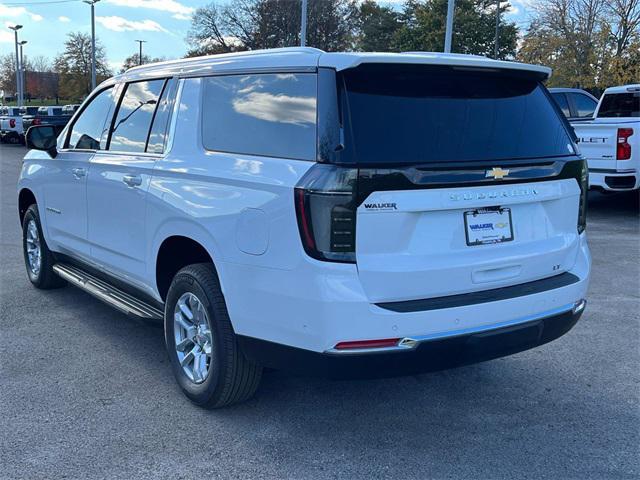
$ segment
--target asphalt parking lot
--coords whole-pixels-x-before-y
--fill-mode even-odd
[[[505,359],[433,374],[383,380],[347,382],[294,377],[281,372],[267,372],[257,396],[247,403],[220,411],[204,411],[191,405],[175,384],[164,348],[162,328],[127,318],[82,291],[71,287],[45,292],[30,287],[23,265],[15,188],[25,148],[0,144],[0,479],[75,478],[460,478],[481,479],[516,478],[574,479],[640,478],[640,228],[637,196],[591,194],[588,230],[593,257],[593,274],[586,314],[569,334],[550,344]]]

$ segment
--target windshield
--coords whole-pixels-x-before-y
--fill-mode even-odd
[[[506,71],[408,65],[381,65],[369,64],[345,71],[342,76],[341,100],[344,122],[344,145],[343,160],[356,163],[422,163],[484,161],[564,156],[575,154],[573,143],[562,115],[538,80],[530,75]]]

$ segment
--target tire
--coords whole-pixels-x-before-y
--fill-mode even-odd
[[[262,373],[262,367],[251,362],[245,357],[239,346],[229,318],[225,302],[214,265],[204,263],[190,265],[180,270],[173,279],[169,289],[165,306],[165,341],[175,377],[185,395],[194,403],[208,409],[219,408],[244,401],[252,397],[259,385]],[[188,321],[188,311],[193,315],[193,321]],[[209,356],[206,355],[207,345],[209,345]],[[196,368],[196,361],[201,368]],[[210,334],[206,334],[208,327]]]
[[[49,250],[43,235],[37,205],[33,204],[27,210],[23,219],[22,227],[23,233],[23,252],[28,278],[35,287],[41,289],[50,289],[63,287],[67,282],[54,273],[53,268],[55,261],[54,254]],[[39,268],[35,268],[36,264],[30,259],[29,252],[30,247],[36,256],[39,256]],[[35,254],[34,247],[38,250],[40,255]]]

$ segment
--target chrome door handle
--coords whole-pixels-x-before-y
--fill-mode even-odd
[[[140,176],[136,175],[124,175],[122,180],[127,186],[132,187],[140,186],[142,183],[142,179]]]
[[[87,172],[87,168],[77,167],[76,168],[72,168],[71,171],[73,175],[76,179],[80,179],[86,176]]]

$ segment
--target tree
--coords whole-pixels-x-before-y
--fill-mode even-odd
[[[601,90],[611,85],[635,82],[639,79],[638,46],[640,42],[640,0],[542,0],[536,10],[536,15],[524,37],[517,57],[522,61],[547,65],[553,68],[554,74],[549,82],[550,86],[573,86],[597,90]]]
[[[4,91],[6,95],[14,95],[17,90],[16,87],[15,60],[15,54],[5,54],[0,57],[0,89]]]
[[[393,49],[400,51],[443,51],[448,0],[430,0],[423,2],[416,0],[407,0],[401,18],[402,26],[394,36]],[[455,7],[454,25],[452,37],[452,51],[456,53],[472,54],[490,56],[494,56],[495,25],[496,17],[495,2],[490,0],[456,0]],[[506,2],[500,5],[502,21],[500,25],[498,58],[511,58],[515,56],[516,50],[518,30],[515,24],[504,20],[504,12],[511,6]]]
[[[373,51],[384,52],[393,50],[393,43],[394,37],[401,26],[399,13],[389,6],[382,6],[372,0],[366,0],[359,6],[358,17],[358,24],[356,36],[357,39],[356,44],[357,49],[363,51]]]
[[[295,46],[300,44],[301,0],[231,0],[226,4],[213,3],[197,9],[192,18],[192,24],[187,39],[191,47],[188,56],[231,52],[236,51]],[[357,6],[354,0],[309,0],[308,12],[307,45],[330,51],[349,49],[354,45],[353,38],[357,20]]]
[[[127,70],[133,67],[140,65],[139,56],[139,52],[130,56],[125,59],[119,73],[123,73]],[[153,58],[145,54],[142,55],[143,64],[153,63],[160,62],[166,60],[163,58]]]
[[[78,100],[83,98],[91,92],[91,36],[81,32],[73,32],[68,34],[64,52],[57,56],[54,63],[54,69],[60,76],[60,95],[64,98],[68,98]],[[104,47],[96,39],[96,76],[103,80],[112,74],[108,66]]]

